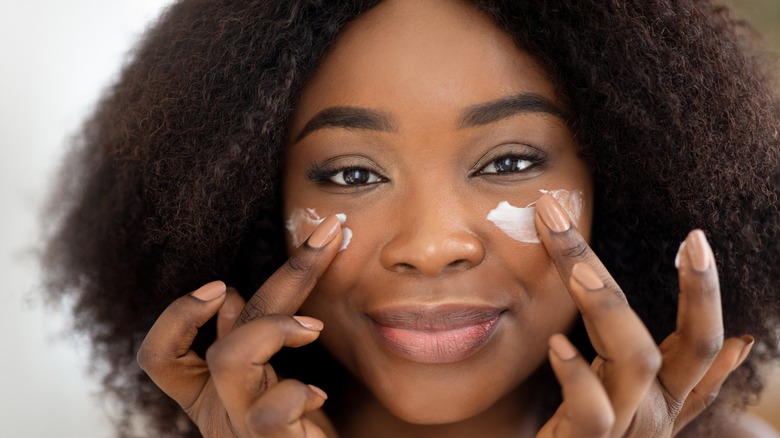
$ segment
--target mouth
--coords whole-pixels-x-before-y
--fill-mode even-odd
[[[487,344],[495,330],[504,310],[491,307],[479,307],[459,305],[440,305],[436,306],[415,306],[390,308],[368,313],[377,337],[388,350],[402,358],[415,362],[427,364],[441,364],[457,362],[470,357]]]

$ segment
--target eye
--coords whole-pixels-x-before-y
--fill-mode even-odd
[[[350,165],[346,165],[330,167],[322,167],[316,163],[312,163],[312,167],[306,171],[307,179],[320,184],[329,184],[334,186],[347,187],[355,187],[368,186],[388,181],[378,173],[362,166]]]
[[[338,185],[351,186],[366,185],[378,183],[383,181],[383,178],[368,170],[363,168],[349,168],[345,169],[337,170],[325,180]]]
[[[528,157],[509,155],[500,157],[490,162],[478,171],[479,174],[493,174],[514,173],[522,171],[531,167],[538,161]]]

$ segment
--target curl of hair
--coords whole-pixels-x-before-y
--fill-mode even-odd
[[[199,436],[189,419],[135,365],[137,347],[158,315],[176,297],[218,277],[249,296],[285,259],[278,186],[286,139],[286,123],[305,81],[345,25],[377,1],[341,0],[220,1],[184,0],[171,6],[141,40],[117,83],[109,89],[77,139],[61,175],[49,218],[53,224],[43,260],[46,269],[45,290],[52,300],[73,296],[75,329],[89,335],[107,393],[116,397],[124,408],[118,420],[119,434],[130,437],[139,421],[159,436]],[[780,113],[765,55],[750,44],[750,28],[721,6],[699,0],[541,0],[517,2],[480,0],[475,2],[548,70],[571,112],[569,122],[595,175],[596,201],[592,246],[626,293],[630,302],[659,342],[674,329],[678,275],[670,262],[689,229],[703,228],[714,249],[720,274],[726,336],[752,334],[758,343],[747,363],[728,379],[720,404],[740,408],[760,393],[762,366],[778,358],[780,311],[780,220],[778,194],[780,183]],[[201,352],[213,338],[213,326],[205,326],[195,343]]]

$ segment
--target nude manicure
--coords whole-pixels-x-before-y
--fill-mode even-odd
[[[220,297],[225,294],[226,290],[226,285],[221,281],[215,281],[207,284],[192,292],[191,295],[195,298],[202,301],[210,301]]]
[[[562,335],[558,334],[552,336],[549,340],[549,344],[550,348],[559,359],[563,360],[569,360],[573,358],[577,355],[577,351],[569,341]]]
[[[604,284],[596,272],[588,265],[584,263],[576,263],[572,269],[572,276],[588,290],[599,290],[603,288]]]
[[[749,335],[745,335],[740,338],[747,343],[743,348],[741,352],[732,369],[732,371],[736,369],[745,361],[753,347],[755,341],[753,337]]]
[[[300,324],[304,327],[310,330],[317,331],[321,331],[324,327],[323,322],[317,319],[311,317],[296,315],[292,317]]]
[[[691,241],[691,245],[686,245],[687,250],[690,258],[692,267],[699,272],[706,272],[712,263],[712,253],[703,231],[699,230],[695,230],[690,233]]]
[[[548,228],[555,232],[561,233],[571,229],[571,223],[567,215],[563,209],[550,194],[543,194],[536,203],[536,208],[539,213],[542,220]]]
[[[328,399],[328,397],[326,393],[321,389],[320,388],[313,385],[309,384],[310,389],[316,393],[322,398],[326,400]]]
[[[317,227],[308,240],[308,245],[313,248],[322,248],[333,240],[341,227],[341,223],[337,217],[332,215],[328,217],[320,224]]]

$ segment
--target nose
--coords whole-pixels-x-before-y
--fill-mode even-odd
[[[457,210],[445,205],[436,205],[423,201],[424,207],[406,210],[418,212],[399,219],[397,230],[389,241],[385,244],[380,253],[381,262],[384,268],[399,273],[410,273],[427,276],[434,276],[465,271],[479,265],[484,258],[484,246],[478,237],[471,233],[466,220],[458,219],[455,215]]]

